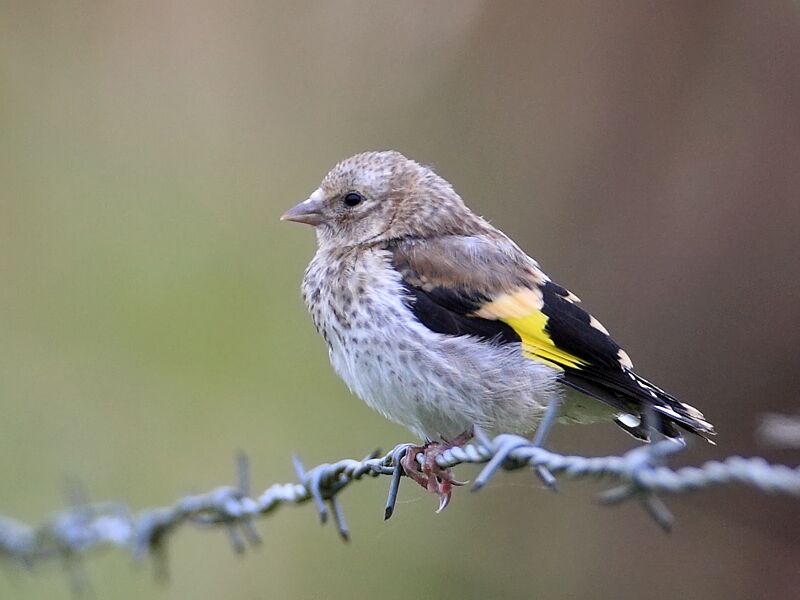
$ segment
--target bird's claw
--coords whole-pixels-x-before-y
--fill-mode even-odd
[[[450,469],[441,467],[437,462],[437,457],[454,445],[458,445],[459,442],[430,442],[424,446],[410,446],[405,449],[404,455],[400,462],[403,472],[422,487],[439,497],[439,505],[436,513],[440,512],[448,506],[452,496],[452,488],[465,485],[469,482],[460,481],[455,479]],[[418,463],[417,456],[422,453],[422,461]]]

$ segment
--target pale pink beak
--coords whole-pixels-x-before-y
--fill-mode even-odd
[[[324,207],[324,203],[316,191],[311,197],[288,210],[279,219],[283,221],[291,221],[316,226],[322,222],[322,211]]]

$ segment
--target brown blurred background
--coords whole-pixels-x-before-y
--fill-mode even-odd
[[[453,2],[82,2],[2,2],[0,10],[0,512],[35,522],[63,504],[64,478],[80,477],[96,499],[124,499],[138,509],[231,480],[234,450],[251,454],[256,486],[293,479],[289,456],[295,450],[310,464],[393,446],[411,436],[367,409],[335,377],[299,298],[298,285],[314,245],[311,231],[277,222],[282,210],[305,197],[334,162],[360,150],[394,148],[436,167],[476,209],[518,240],[561,283],[573,289],[628,349],[641,373],[703,409],[719,430],[717,448],[695,442],[681,461],[694,462],[738,452],[796,464],[800,456],[760,445],[755,432],[763,412],[797,412],[800,381],[800,5],[796,2]],[[87,565],[98,598],[232,598],[797,598],[800,590],[800,514],[797,503],[732,488],[668,499],[678,518],[674,533],[664,536],[636,505],[607,510],[594,502],[599,485],[564,482],[558,496],[545,491],[533,476],[503,474],[478,496],[462,491],[443,515],[434,515],[435,499],[406,484],[394,519],[381,521],[386,481],[362,482],[342,498],[355,540],[342,546],[331,528],[320,530],[312,508],[286,509],[258,525],[266,543],[241,561],[231,554],[223,533],[181,531],[171,546],[172,583],[161,588],[118,551],[96,556]],[[628,449],[633,442],[611,426],[558,427],[552,445],[565,452],[600,454]],[[70,597],[62,572],[54,567],[32,577],[16,571],[0,579],[0,598]]]

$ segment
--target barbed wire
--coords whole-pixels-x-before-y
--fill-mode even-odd
[[[786,448],[800,448],[800,414],[790,415],[771,413],[767,413],[763,417],[757,432],[759,439],[764,443],[775,447]]]
[[[260,537],[253,525],[254,520],[271,514],[284,504],[314,503],[322,525],[331,517],[341,538],[347,542],[349,534],[337,496],[348,486],[367,477],[390,476],[389,493],[384,512],[385,520],[393,514],[403,472],[401,462],[407,452],[420,450],[416,445],[401,444],[383,456],[373,453],[361,460],[346,459],[305,469],[298,457],[294,461],[298,482],[272,484],[257,496],[252,496],[248,462],[242,454],[238,458],[238,480],[235,485],[218,487],[206,493],[182,497],[170,506],[146,509],[135,513],[123,503],[89,503],[79,498],[71,508],[59,512],[35,527],[0,514],[0,556],[9,561],[31,568],[48,561],[61,561],[72,573],[73,585],[80,590],[86,586],[79,559],[93,551],[114,547],[129,550],[137,560],[149,555],[154,559],[157,576],[166,576],[166,546],[169,538],[183,525],[226,529],[234,551],[242,552],[250,545],[259,544]],[[443,469],[469,463],[486,465],[474,482],[473,490],[481,489],[500,468],[511,471],[527,470],[572,479],[607,479],[620,484],[601,494],[600,501],[606,504],[616,504],[636,498],[662,528],[669,530],[673,517],[658,495],[685,493],[715,486],[739,484],[764,492],[800,497],[800,468],[771,464],[761,458],[730,457],[723,460],[712,460],[695,467],[668,468],[664,463],[669,456],[686,447],[682,440],[665,439],[635,448],[620,456],[589,457],[564,455],[536,446],[526,438],[515,435],[501,435],[490,439],[477,430],[474,442],[444,450],[435,460]],[[415,458],[421,463],[422,453]]]

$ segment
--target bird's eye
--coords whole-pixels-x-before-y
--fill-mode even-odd
[[[350,207],[354,207],[361,203],[365,199],[362,195],[356,192],[349,192],[343,197],[343,201],[346,206]]]

